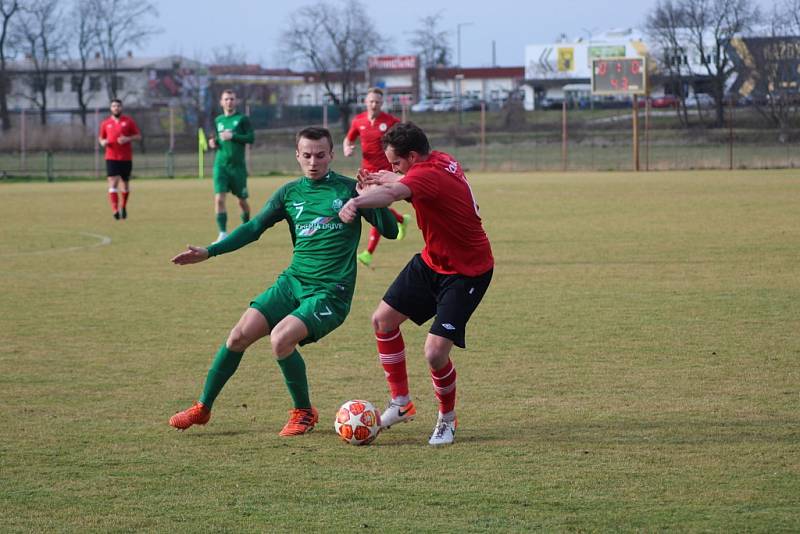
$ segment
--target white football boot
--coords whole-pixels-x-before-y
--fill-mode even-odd
[[[413,420],[416,414],[416,409],[412,401],[409,400],[406,404],[396,404],[391,401],[381,414],[381,429],[388,429],[393,425],[401,422],[405,422]]]
[[[440,418],[437,421],[436,425],[429,441],[429,445],[436,446],[449,445],[453,443],[456,429],[457,427],[457,419],[450,421],[446,421]]]

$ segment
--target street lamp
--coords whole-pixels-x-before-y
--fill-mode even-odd
[[[468,22],[458,23],[457,26],[457,66],[461,67],[461,27],[471,25],[474,23]]]

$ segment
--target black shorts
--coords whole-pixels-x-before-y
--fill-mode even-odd
[[[460,348],[465,348],[465,330],[467,322],[481,301],[491,281],[493,269],[476,277],[471,277],[458,274],[446,275],[435,272],[423,261],[420,254],[416,254],[399,274],[384,295],[383,300],[395,310],[407,316],[418,325],[422,325],[432,317],[436,317],[430,329],[430,333],[449,339]]]
[[[130,178],[132,167],[132,161],[112,160],[106,160],[107,177],[120,176],[126,183]]]

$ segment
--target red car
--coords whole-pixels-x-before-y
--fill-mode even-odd
[[[678,98],[673,95],[665,94],[665,95],[653,98],[651,102],[651,108],[676,108],[679,102]]]

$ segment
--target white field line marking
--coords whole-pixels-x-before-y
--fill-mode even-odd
[[[44,250],[33,251],[4,254],[0,255],[0,257],[8,257],[28,255],[38,255],[55,253],[72,252],[108,245],[112,242],[111,237],[103,235],[86,232],[78,232],[78,234],[94,238],[98,240],[97,242],[89,245],[60,248],[56,248]]]

